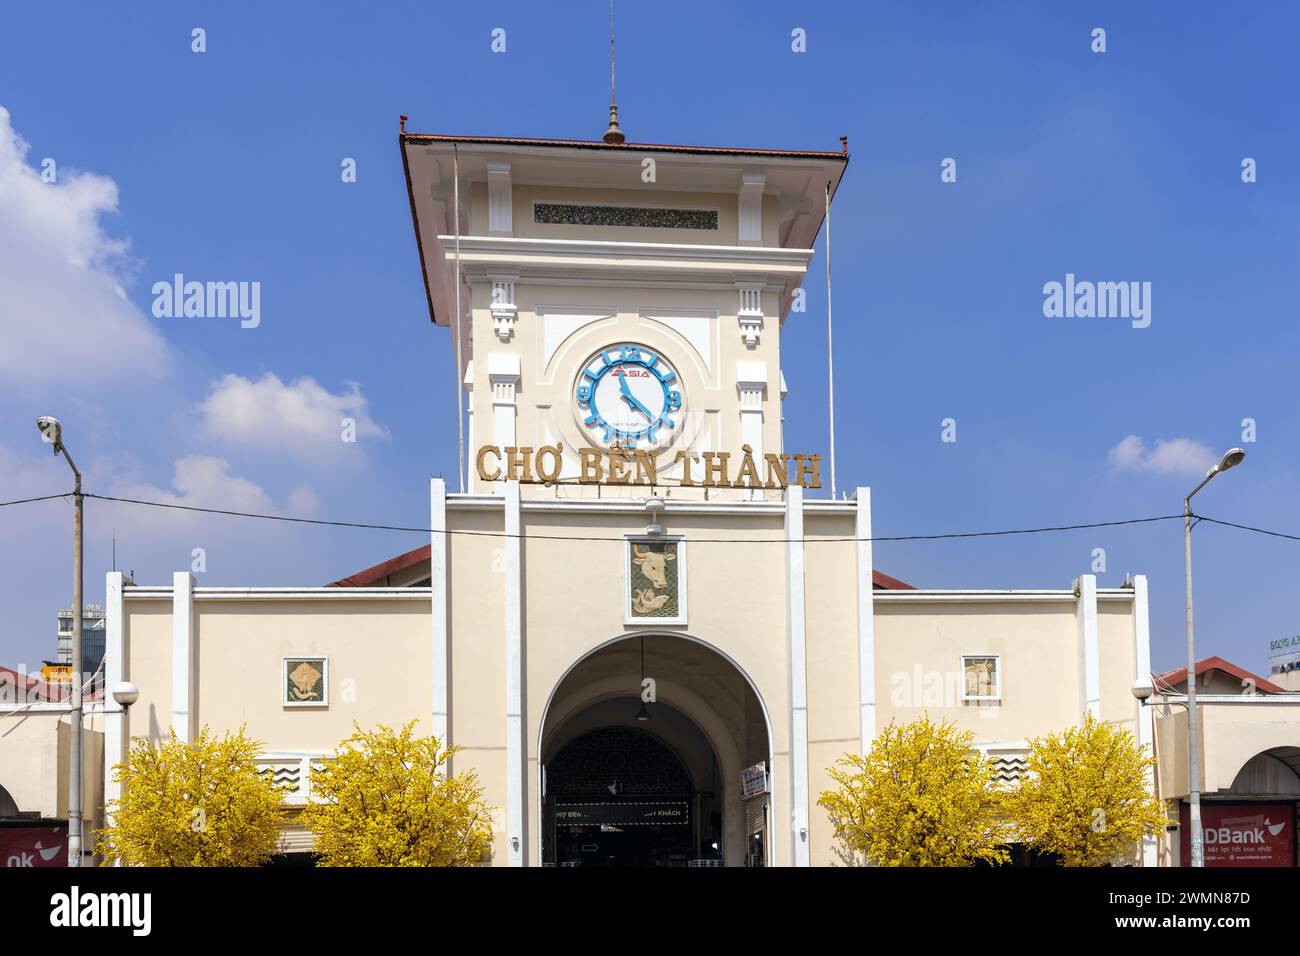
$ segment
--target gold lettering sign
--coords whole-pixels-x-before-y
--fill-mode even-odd
[[[745,444],[739,457],[727,452],[677,452],[673,464],[680,467],[681,486],[784,489],[791,483],[813,489],[820,488],[820,455],[792,454],[764,454],[761,461],[756,460],[751,445]],[[559,444],[540,448],[480,446],[475,459],[478,476],[482,481],[516,480],[526,484],[552,484],[559,481],[564,447]],[[578,449],[578,484],[655,485],[659,483],[658,464],[652,452],[616,446],[608,449],[584,447]],[[692,466],[701,468],[703,478],[697,481],[692,474]]]

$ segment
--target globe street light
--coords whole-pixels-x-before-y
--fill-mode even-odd
[[[35,422],[44,440],[52,445],[55,455],[62,454],[74,474],[74,568],[71,655],[71,694],[70,741],[68,866],[80,867],[82,859],[83,775],[82,727],[83,696],[82,673],[83,585],[83,514],[82,477],[62,441],[61,424],[54,417],[42,416]]]
[[[1191,499],[1217,475],[1238,465],[1243,461],[1246,453],[1242,448],[1233,448],[1224,454],[1219,464],[1210,469],[1201,483],[1184,498],[1186,613],[1188,732],[1189,740],[1189,810],[1191,861],[1193,867],[1204,867],[1204,849],[1201,822],[1199,764],[1198,716],[1193,628],[1191,541],[1192,518]]]

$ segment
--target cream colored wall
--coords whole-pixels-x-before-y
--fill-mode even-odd
[[[736,384],[738,362],[764,362],[767,377],[762,442],[764,452],[780,453],[780,358],[776,319],[777,293],[764,293],[765,329],[754,349],[745,346],[738,323],[739,293],[734,289],[721,290],[632,287],[559,287],[518,281],[516,288],[517,320],[509,343],[498,339],[490,311],[491,287],[489,282],[473,283],[473,448],[468,449],[472,492],[500,491],[500,484],[479,481],[473,459],[479,446],[512,444],[496,434],[490,369],[493,356],[516,356],[521,371],[516,393],[514,446],[535,448],[559,442],[565,447],[565,477],[578,475],[577,449],[600,444],[580,422],[573,394],[579,372],[597,351],[628,340],[661,353],[679,373],[685,405],[672,441],[655,455],[661,476],[676,485],[681,468],[674,464],[677,451],[730,451],[732,477],[737,477],[742,444],[740,398]],[[654,319],[655,315],[701,317],[709,323],[707,355],[676,330]],[[549,315],[591,315],[592,321],[567,334],[552,356],[546,356],[546,329]],[[525,486],[525,495],[551,495],[555,492],[536,486]],[[573,495],[596,496],[595,488],[573,488]],[[701,489],[680,489],[679,495],[703,498]],[[600,492],[603,497],[618,496],[621,489],[606,486]],[[742,493],[711,490],[711,497],[737,497]],[[644,489],[627,491],[629,495],[646,494]]]
[[[1278,703],[1274,697],[1268,703],[1241,699],[1225,702],[1199,700],[1198,705],[1202,793],[1209,794],[1230,789],[1239,771],[1253,756],[1276,747],[1300,747],[1300,699]],[[1188,795],[1188,739],[1186,706],[1180,705],[1157,705],[1155,722],[1159,762],[1161,796],[1167,799],[1184,798]]]
[[[271,751],[330,750],[351,733],[354,719],[365,726],[381,723],[397,726],[418,717],[425,732],[430,728],[431,662],[429,607],[419,600],[214,601],[199,597],[195,602],[198,698],[194,722],[219,734],[244,726]],[[142,695],[127,717],[131,736],[148,736],[153,742],[166,737],[171,726],[171,601],[128,599],[124,603],[129,628],[128,675]],[[325,656],[329,658],[329,704],[322,708],[287,707],[281,703],[282,658],[288,656]]]
[[[431,653],[428,603],[414,600],[340,602],[300,601],[237,603],[196,601],[199,696],[196,722],[218,733],[248,725],[279,750],[330,750],[352,733],[354,720],[364,727],[380,724],[397,727],[418,717],[417,731],[430,733]],[[282,704],[282,657],[323,656],[328,658],[328,704],[323,707],[295,707]]]
[[[790,735],[785,528],[782,510],[698,514],[670,507],[664,521],[669,535],[684,535],[689,625],[641,628],[624,624],[624,535],[642,526],[640,511],[547,511],[523,503],[522,598],[528,859],[537,862],[539,746],[548,700],[569,669],[600,646],[648,631],[689,635],[727,656],[751,681],[771,721],[774,785],[771,838],[776,864],[790,861]],[[399,725],[416,716],[427,730],[432,693],[431,622],[426,600],[311,598],[287,600],[206,600],[200,591],[196,601],[198,721],[220,731],[244,725],[272,751],[331,750],[357,723]],[[1015,743],[1075,724],[1080,718],[1076,601],[936,600],[923,596],[883,599],[877,594],[875,616],[877,726],[928,714],[955,721],[982,743]],[[451,529],[470,533],[449,535],[451,743],[461,748],[453,769],[475,771],[498,814],[494,864],[506,860],[506,547],[502,508],[496,500],[451,499],[447,513]],[[854,515],[820,513],[805,511],[806,615],[808,676],[810,852],[814,866],[838,863],[829,822],[815,803],[837,758],[859,750],[856,548],[851,538]],[[171,601],[138,599],[127,593],[128,676],[140,686],[142,700],[131,711],[132,733],[155,733],[170,720]],[[1098,619],[1103,719],[1132,723],[1132,604],[1102,601]],[[1002,658],[1003,704],[997,707],[963,707],[957,699],[927,705],[923,697],[898,699],[902,684],[920,674],[952,674],[957,695],[961,653],[997,653]],[[319,654],[330,659],[330,705],[326,709],[286,708],[280,703],[281,657]]]
[[[785,586],[781,515],[760,521],[741,517],[672,515],[667,523],[668,534],[686,534],[688,626],[657,628],[662,633],[688,633],[730,657],[752,681],[771,718],[778,808],[786,807],[774,835],[779,859],[788,860],[788,796],[780,790],[789,786],[788,680],[785,659]],[[527,776],[531,858],[537,835],[537,749],[546,703],[568,668],[609,640],[653,630],[624,624],[623,542],[542,541],[539,536],[581,535],[618,538],[628,530],[626,518],[590,516],[585,520],[525,512],[525,528],[531,537],[524,545],[527,744]],[[689,541],[691,537],[746,538],[768,544],[732,546]],[[745,559],[738,574],[738,560],[724,555],[748,555],[760,548],[769,554],[764,560]],[[504,673],[483,672],[482,681],[504,685]],[[475,584],[454,582],[458,592]]]
[[[1098,637],[1100,669],[1101,712],[1104,720],[1117,724],[1137,736],[1137,703],[1132,694],[1132,684],[1136,676],[1136,667],[1132,605],[1129,601],[1114,601],[1098,599]]]
[[[38,812],[43,818],[66,819],[68,815],[71,729],[70,718],[66,713],[46,710],[30,710],[21,713],[0,708],[0,782],[23,812]],[[93,711],[97,704],[88,703],[83,719],[82,749],[83,757],[83,846],[86,851],[94,852],[94,831],[103,823],[103,717]]]
[[[38,811],[45,817],[58,817],[61,808],[66,812],[66,787],[59,788],[59,773],[60,755],[67,752],[67,719],[59,714],[44,712],[17,714],[0,709],[0,783],[14,799],[20,811]]]
[[[127,599],[124,608],[123,636],[125,648],[123,678],[135,684],[141,693],[136,704],[131,707],[127,719],[130,737],[146,737],[155,744],[168,738],[171,729],[172,701],[172,603],[170,599]]]
[[[478,775],[488,801],[497,811],[494,834],[493,858],[499,862],[507,858],[505,818],[506,793],[505,562],[504,539],[486,534],[461,534],[448,536],[449,615],[450,623],[450,717],[449,734],[452,744],[464,750],[453,758],[453,772],[471,770]],[[458,530],[497,533],[503,532],[503,511],[499,508],[488,511],[457,510],[449,514],[450,526]]]
[[[878,730],[894,719],[904,723],[928,713],[931,718],[949,720],[974,733],[976,742],[1016,742],[1071,725],[1081,719],[1082,707],[1078,694],[1078,652],[1074,601],[1068,598],[1056,603],[1010,602],[1006,603],[876,602],[875,609],[876,676]],[[960,660],[961,654],[998,654],[1002,659],[1002,705],[961,703]],[[938,707],[926,701],[926,682],[937,677],[945,688]]]

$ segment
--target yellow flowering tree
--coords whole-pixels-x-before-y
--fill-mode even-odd
[[[204,727],[192,743],[181,741],[174,733],[156,749],[141,737],[133,740],[125,761],[113,768],[116,781],[123,785],[123,797],[107,806],[108,824],[95,832],[105,866],[119,860],[125,865],[205,867],[257,866],[263,864],[276,852],[283,815],[283,797],[273,782],[259,773],[254,759],[261,753],[261,744],[246,737],[243,728],[218,740]]]
[[[446,774],[446,763],[457,748],[444,748],[437,737],[416,737],[413,720],[399,732],[385,726],[366,732],[354,723],[355,733],[341,744],[334,759],[312,773],[313,802],[302,811],[301,822],[316,835],[315,850],[324,866],[469,866],[483,860],[492,843],[491,818],[475,773]]]
[[[838,786],[821,794],[818,803],[828,811],[843,858],[878,866],[967,866],[979,861],[1001,863],[1009,856],[999,845],[1003,838],[999,807],[1001,793],[995,789],[993,762],[971,748],[974,733],[959,731],[952,722],[932,722],[927,716],[903,725],[891,721],[865,756],[847,754],[829,774]]]
[[[1008,801],[1008,810],[1019,840],[1039,851],[1056,854],[1065,866],[1100,866],[1131,855],[1141,837],[1158,834],[1168,822],[1161,804],[1147,788],[1147,773],[1155,768],[1154,758],[1123,728],[1097,720],[1090,713],[1083,724],[1031,741],[1024,779]]]

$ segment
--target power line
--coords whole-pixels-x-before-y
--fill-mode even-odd
[[[1199,520],[1265,535],[1296,541],[1300,541],[1300,535],[1294,535],[1221,520],[1201,515],[1195,515]]]
[[[1005,536],[1068,531],[1141,524],[1180,519],[1184,516],[1180,513],[1161,516],[1030,528],[969,532],[957,532],[923,535],[876,536],[868,538],[846,537],[820,537],[796,539],[780,538],[690,538],[693,543],[753,544],[758,543],[790,543],[796,540],[806,543],[833,543],[921,541]],[[85,497],[108,501],[184,511],[313,525],[424,534],[433,534],[436,529],[428,528],[330,520],[238,511],[86,493]],[[444,529],[438,533],[452,535],[565,541],[622,542],[624,537],[581,535],[545,535],[462,529]]]
[[[1027,528],[929,534],[858,537],[821,537],[797,539],[805,543],[835,543],[928,541],[1050,533],[1152,523],[1183,518],[1181,514]],[[435,533],[432,528],[309,518],[221,509],[96,494],[87,492],[82,497],[156,508],[320,526],[426,534]],[[619,542],[625,538],[607,536],[512,534],[496,531],[444,529],[439,533],[452,535],[568,541]],[[1194,514],[1195,520],[1299,542],[1300,536]],[[740,544],[767,543],[788,543],[796,539],[777,538],[691,538],[694,542]],[[72,492],[0,502],[1,507],[67,498]]]
[[[37,502],[56,499],[66,498],[73,494],[72,491],[58,494],[0,502],[0,507]]]

